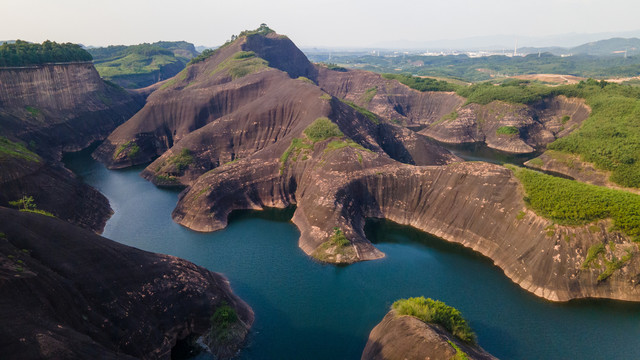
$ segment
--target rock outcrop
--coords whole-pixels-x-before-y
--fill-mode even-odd
[[[440,326],[426,323],[412,316],[400,316],[392,309],[371,332],[361,358],[363,360],[422,360],[426,359],[439,360],[464,359],[460,353],[464,353],[469,360],[492,360],[497,359],[479,347],[469,345],[460,341]]]
[[[150,253],[119,244],[59,220],[40,215],[0,208],[0,321],[7,326],[0,326],[0,350],[4,359],[96,358],[107,359],[170,359],[172,347],[179,341],[211,333],[225,336],[206,336],[214,342],[208,344],[219,358],[228,358],[236,353],[253,321],[253,313],[249,306],[231,292],[228,282],[221,276],[191,263],[171,256]],[[234,312],[237,318],[230,326],[223,326],[210,319],[222,307]]]
[[[532,105],[512,104],[496,101],[485,105],[471,104],[458,108],[451,114],[421,130],[423,134],[443,142],[452,143],[484,142],[491,148],[510,153],[530,153],[543,148],[556,139],[567,135],[580,126],[590,113],[589,107],[585,104],[583,99],[569,98],[562,96],[558,96],[542,100]],[[510,128],[516,130],[512,133],[501,133],[500,129]]]
[[[9,153],[0,152],[0,205],[5,205],[24,196],[32,196],[39,208],[50,212],[63,219],[98,232],[102,230],[111,212],[107,199],[95,190],[84,184],[59,163],[63,152],[83,149],[95,141],[104,139],[117,126],[125,121],[142,106],[135,98],[122,89],[103,82],[91,63],[70,63],[63,64],[47,65],[0,69],[0,133],[4,136],[0,140],[7,144],[11,142],[24,145],[39,156],[37,161],[28,161],[23,158],[13,156]]]
[[[602,269],[583,266],[590,246],[605,243],[615,244],[617,258],[627,250],[637,254],[637,246],[628,238],[609,229],[605,222],[579,227],[558,226],[527,209],[519,181],[504,167],[479,162],[465,163],[417,133],[388,120],[394,117],[381,109],[378,116],[364,108],[367,89],[378,87],[369,102],[389,111],[389,93],[397,93],[418,103],[432,101],[431,105],[412,106],[411,117],[396,122],[420,125],[420,116],[434,120],[461,105],[464,100],[453,93],[419,93],[374,74],[304,66],[303,61],[282,62],[278,57],[296,59],[289,40],[277,34],[244,36],[216,52],[209,59],[187,68],[186,77],[170,79],[166,88],[153,93],[144,109],[114,132],[94,155],[112,167],[126,166],[161,156],[143,171],[143,176],[159,185],[186,186],[172,215],[175,221],[196,231],[213,231],[224,227],[232,210],[296,206],[293,221],[301,231],[299,246],[308,254],[322,261],[341,264],[384,257],[365,237],[363,227],[367,217],[384,218],[419,229],[474,249],[492,259],[512,280],[534,294],[551,300],[562,301],[590,296],[640,301],[640,293],[635,286],[640,269],[640,260],[635,256],[606,280],[598,279]],[[577,122],[588,114],[583,104],[572,99],[555,98],[538,105],[538,115],[546,111],[547,129],[562,121],[561,114],[572,113],[566,124]],[[325,118],[336,128],[318,139],[307,134],[317,119]],[[259,53],[269,47],[269,64],[280,64],[280,68],[269,67]],[[493,106],[502,109],[504,104],[493,104],[482,109],[489,115]],[[436,106],[438,96],[447,100]],[[277,45],[287,50],[278,55]],[[540,119],[526,126],[536,127]],[[273,47],[256,46],[265,42]],[[531,108],[520,108],[527,115]]]
[[[318,65],[318,83],[321,88],[336,97],[346,99],[384,118],[406,126],[441,142],[454,144],[484,142],[490,148],[511,153],[530,153],[542,149],[557,138],[565,136],[578,127],[590,115],[590,108],[585,104],[583,99],[569,98],[562,96],[552,97],[530,105],[512,104],[496,101],[486,105],[472,104],[465,104],[465,99],[451,92],[420,92],[412,89],[393,80],[386,79],[380,75],[360,70],[333,71]],[[518,133],[501,134],[497,131],[501,127],[514,127]]]
[[[102,81],[92,63],[71,63],[67,64],[44,65],[20,68],[0,68],[0,129],[3,135],[19,139],[32,146],[33,150],[47,159],[59,159],[62,151],[76,151],[84,148],[96,141],[103,139],[120,124],[127,120],[140,108],[140,104],[123,89],[108,84]]]

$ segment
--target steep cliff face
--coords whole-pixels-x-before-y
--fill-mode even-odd
[[[67,64],[46,65],[21,68],[0,68],[0,128],[5,135],[9,134],[27,143],[32,143],[34,150],[46,158],[57,158],[61,151],[72,151],[82,149],[97,140],[101,140],[117,126],[133,115],[140,107],[133,97],[120,88],[109,85],[101,80],[97,72],[91,63],[71,63]]]
[[[102,81],[91,63],[70,63],[19,68],[0,68],[0,130],[6,143],[21,144],[40,156],[37,161],[31,161],[6,153],[0,154],[0,205],[5,205],[24,196],[33,196],[38,207],[75,224],[100,232],[111,212],[107,199],[96,191],[81,182],[59,164],[62,152],[80,150],[95,141],[103,139],[118,125],[126,120],[141,107],[136,99],[121,89],[107,84]]]
[[[112,211],[107,200],[101,193],[85,184],[69,171],[59,166],[52,166],[39,157],[35,160],[27,160],[23,158],[12,157],[0,154],[0,206],[8,206],[9,202],[18,200],[24,196],[32,197],[37,208],[48,212],[59,218],[82,227],[101,233]]]
[[[412,316],[400,316],[392,309],[371,332],[361,358],[363,360],[421,360],[425,359],[440,360],[447,360],[463,358],[460,352],[464,353],[469,360],[490,360],[497,359],[480,348],[465,344],[457,339],[440,326],[425,323]]]
[[[0,327],[2,355],[7,359],[80,358],[125,359],[169,359],[172,348],[178,340],[209,333],[218,334],[226,332],[226,341],[211,343],[213,352],[221,358],[230,358],[242,343],[253,320],[253,312],[246,304],[231,292],[228,282],[221,276],[186,261],[171,256],[149,253],[116,243],[53,218],[0,208],[0,289],[0,311],[2,323],[12,325]],[[239,319],[230,326],[225,327],[209,319],[222,307],[233,310]]]
[[[253,73],[276,69],[284,71],[295,79],[299,76],[315,78],[315,69],[288,38],[273,33],[266,36],[256,35],[244,37],[218,50],[208,59],[190,66],[150,95],[144,108],[130,120],[115,130],[93,156],[111,168],[120,168],[149,161],[162,154],[188,134],[214,121],[230,114],[262,98],[273,84],[272,79],[252,76]],[[136,151],[132,154],[131,147],[135,144]]]
[[[363,228],[366,217],[384,218],[428,232],[449,241],[460,243],[491,258],[512,280],[534,294],[551,300],[560,301],[584,297],[600,297],[633,300],[640,300],[640,293],[635,286],[640,269],[640,261],[634,257],[605,281],[599,280],[601,269],[584,266],[589,248],[604,242],[617,251],[615,257],[620,258],[627,252],[638,253],[637,245],[621,234],[610,231],[607,222],[575,227],[558,226],[526,209],[518,180],[506,168],[485,163],[456,163],[445,166],[414,166],[398,163],[385,154],[366,150],[357,146],[329,146],[330,142],[346,140],[326,140],[310,149],[302,150],[284,164],[265,150],[249,158],[215,169],[200,177],[182,195],[172,217],[179,223],[199,231],[213,231],[226,226],[227,217],[232,210],[297,205],[293,218],[301,233],[299,245],[305,252],[323,261],[342,263],[375,259],[384,256],[365,237]],[[336,227],[350,242],[341,244],[335,241]]]
[[[634,256],[605,281],[598,279],[602,269],[583,267],[590,246],[610,242],[617,258],[627,250],[637,254],[637,246],[627,238],[607,229],[606,222],[578,227],[560,227],[526,209],[519,183],[508,169],[484,163],[457,163],[458,159],[423,136],[391,121],[397,112],[389,99],[405,99],[404,118],[398,121],[407,125],[437,125],[437,120],[461,106],[463,99],[452,93],[420,93],[376,75],[357,71],[339,72],[316,66],[316,75],[299,60],[284,61],[288,53],[277,54],[277,46],[291,50],[289,40],[273,33],[265,37],[241,38],[213,54],[209,59],[192,66],[150,96],[148,106],[116,130],[94,155],[114,168],[160,157],[144,170],[143,176],[157,184],[186,186],[172,215],[176,222],[198,231],[213,231],[224,227],[232,210],[297,205],[293,220],[301,232],[299,247],[320,261],[342,263],[376,259],[385,256],[366,239],[363,228],[366,217],[385,218],[417,228],[471,248],[491,258],[515,282],[539,296],[556,301],[582,297],[605,297],[632,300],[640,298],[635,286],[640,269],[640,261]],[[516,121],[526,114],[532,122],[518,125],[528,140],[547,141],[543,131],[560,125],[565,114],[570,113],[565,125],[578,122],[589,113],[581,102],[557,97],[531,107],[495,103],[476,109],[484,122],[475,121],[479,117],[465,117],[479,133],[504,126],[501,121]],[[320,117],[328,120],[324,135],[317,139],[306,133]],[[497,145],[514,146],[516,139],[495,139]],[[260,53],[282,68],[269,67]],[[291,78],[303,73],[311,77]],[[366,110],[378,109],[378,116]],[[483,139],[491,144],[490,135]]]

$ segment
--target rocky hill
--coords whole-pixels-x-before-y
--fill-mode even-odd
[[[121,88],[103,82],[91,63],[68,63],[17,67],[0,68],[0,132],[2,136],[0,150],[0,205],[7,206],[8,202],[19,199],[24,196],[33,196],[39,208],[79,225],[100,231],[111,212],[106,198],[77,179],[58,163],[63,152],[80,150],[105,137],[117,126],[133,115],[141,106],[140,102]],[[16,147],[32,155],[25,156],[15,152]]]
[[[366,217],[384,218],[414,227],[471,248],[491,258],[515,282],[539,296],[560,301],[583,297],[601,297],[640,300],[640,293],[634,286],[640,267],[637,257],[630,257],[603,282],[600,269],[583,266],[593,245],[611,243],[615,259],[638,250],[631,238],[611,228],[604,220],[588,226],[559,226],[528,209],[521,183],[508,168],[480,162],[464,163],[422,135],[455,109],[468,109],[464,99],[452,93],[415,91],[393,80],[361,71],[334,70],[310,64],[287,38],[271,31],[248,33],[214,52],[210,57],[189,67],[150,96],[147,104],[139,113],[112,133],[93,155],[113,168],[143,163],[158,157],[142,174],[158,185],[186,186],[172,215],[176,222],[198,231],[213,231],[224,227],[232,210],[297,205],[293,220],[301,232],[299,247],[320,261],[342,263],[376,259],[385,256],[366,239],[363,229]],[[556,97],[522,109],[494,103],[469,111],[468,122],[483,123],[487,142],[511,148],[528,146],[525,139],[541,139],[540,144],[563,133],[559,128],[548,137],[546,131],[561,124],[565,115],[577,125],[589,110],[578,100]],[[495,136],[501,126],[512,126],[520,135],[504,139]],[[530,129],[523,140],[521,129]],[[530,122],[519,123],[524,116]]]
[[[0,321],[7,326],[0,326],[2,359],[58,359],[67,358],[134,359],[170,359],[175,344],[193,341],[197,336],[205,335],[205,341],[219,358],[226,359],[234,355],[242,343],[253,321],[253,313],[249,306],[232,293],[227,280],[220,275],[175,257],[150,253],[119,244],[59,220],[41,215],[0,208],[0,284]],[[223,311],[234,316],[233,322],[219,320]]]

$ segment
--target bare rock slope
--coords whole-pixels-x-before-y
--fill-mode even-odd
[[[449,241],[460,243],[489,257],[517,284],[541,297],[560,301],[584,297],[601,297],[640,301],[640,294],[635,285],[640,269],[640,259],[634,257],[605,281],[597,280],[601,270],[584,266],[590,246],[609,242],[623,256],[626,250],[637,253],[637,246],[626,237],[611,230],[604,221],[588,226],[568,227],[558,226],[527,209],[520,184],[511,171],[503,167],[480,162],[464,163],[425,137],[391,121],[393,117],[380,109],[377,115],[341,97],[358,97],[374,84],[379,86],[370,103],[389,109],[380,89],[416,98],[423,106],[413,123],[419,124],[419,116],[431,116],[432,121],[464,102],[454,94],[423,94],[374,74],[304,66],[302,61],[291,64],[276,59],[300,59],[288,39],[273,33],[240,38],[201,63],[188,67],[184,77],[177,76],[170,86],[153,94],[144,109],[114,132],[95,154],[112,167],[125,166],[160,155],[142,174],[159,185],[186,186],[173,213],[173,220],[196,231],[212,231],[226,227],[228,215],[234,210],[296,205],[293,221],[301,231],[299,246],[308,254],[322,261],[341,264],[384,257],[366,238],[363,229],[366,217],[384,218],[429,232]],[[582,114],[582,104],[556,98],[541,107],[552,113],[553,122],[564,110]],[[268,64],[281,64],[282,69],[267,66],[267,60],[260,57],[261,44],[271,44]],[[440,104],[424,105],[436,95],[448,99]],[[125,155],[135,148],[137,158]]]
[[[102,81],[92,63],[67,63],[0,69],[0,143],[0,205],[7,206],[8,202],[17,200],[25,196],[32,196],[39,208],[78,225],[100,232],[111,213],[107,199],[95,190],[84,184],[59,163],[63,152],[83,149],[95,141],[104,139],[107,135],[136,112],[140,107],[138,100],[122,89]],[[34,154],[26,156],[15,156],[11,149],[18,146]]]
[[[180,340],[211,333],[225,335],[210,343],[213,352],[221,358],[229,358],[237,351],[253,321],[253,313],[249,306],[232,293],[227,280],[221,276],[184,260],[169,256],[150,253],[119,244],[59,220],[35,214],[0,208],[0,297],[0,336],[0,349],[5,359],[50,359],[73,358],[128,359],[169,359],[172,347]],[[220,307],[227,307],[237,314],[237,320],[225,328],[210,318]]]

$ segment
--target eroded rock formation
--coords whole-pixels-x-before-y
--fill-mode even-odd
[[[440,326],[426,323],[412,316],[400,316],[392,309],[371,332],[361,358],[363,360],[421,360],[425,359],[438,360],[446,360],[463,358],[460,353],[464,353],[469,360],[490,360],[497,359],[480,348],[469,345],[457,339]]]
[[[153,93],[144,109],[110,136],[95,155],[114,168],[161,156],[143,171],[143,176],[157,184],[186,186],[172,215],[177,222],[197,231],[212,231],[225,227],[231,210],[297,206],[292,220],[301,231],[299,245],[306,253],[324,262],[343,263],[375,259],[385,256],[366,239],[363,229],[366,217],[384,218],[431,233],[449,241],[460,243],[489,257],[516,283],[539,296],[560,301],[584,297],[601,297],[640,301],[640,292],[636,290],[640,261],[635,256],[606,280],[598,279],[603,268],[584,266],[589,248],[600,243],[614,244],[616,258],[627,250],[637,254],[637,245],[602,222],[590,226],[562,227],[536,215],[525,206],[523,192],[517,179],[504,167],[479,162],[464,163],[423,136],[400,125],[432,125],[454,109],[473,109],[472,105],[459,108],[465,100],[452,93],[420,93],[378,75],[355,71],[338,71],[304,65],[289,40],[277,34],[243,36],[202,63],[187,68],[186,76]],[[578,124],[589,112],[581,101],[554,97],[530,108],[494,103],[478,109],[487,118],[482,126],[493,131],[505,121],[520,121],[526,115],[532,120],[517,126],[533,129],[526,138],[542,143],[565,131],[553,126]],[[328,118],[341,133],[314,140],[305,133],[318,118]],[[405,103],[404,118],[395,118],[392,100]],[[269,64],[279,64],[280,68],[268,67],[259,54],[268,47]],[[136,143],[138,159],[125,155]],[[280,58],[298,59],[290,64]],[[515,111],[513,119],[505,114]]]
[[[60,164],[62,152],[83,149],[95,141],[104,139],[110,132],[136,112],[142,106],[136,99],[122,89],[103,82],[91,63],[71,63],[0,69],[0,134],[9,140],[23,145],[39,155],[38,161],[29,161],[0,150],[0,205],[5,205],[24,196],[32,196],[39,209],[48,211],[63,219],[84,227],[100,232],[111,213],[107,199],[95,190],[80,181]]]
[[[253,313],[249,306],[232,293],[227,280],[220,275],[175,257],[150,253],[119,244],[59,220],[40,215],[0,208],[0,312],[1,319],[0,333],[3,359],[30,359],[89,358],[112,359],[169,359],[172,347],[180,340],[210,333],[226,335],[209,337],[218,340],[209,344],[215,354],[224,359],[236,353],[253,321]],[[223,329],[211,317],[222,306],[229,306],[237,316],[237,321]]]

